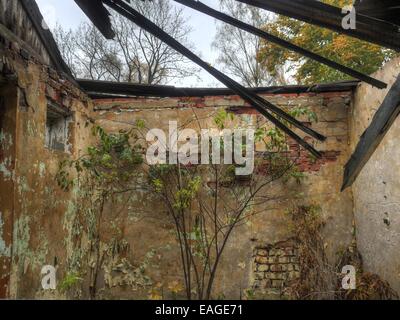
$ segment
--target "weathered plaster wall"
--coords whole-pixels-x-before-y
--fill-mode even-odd
[[[358,247],[363,257],[365,270],[370,272],[376,273],[389,282],[393,288],[400,292],[400,256],[399,252],[400,242],[400,148],[399,144],[400,128],[400,119],[398,118],[390,129],[384,139],[362,171],[353,186],[354,202],[354,212],[357,230]],[[360,85],[355,94],[350,116],[350,140],[351,150],[355,149],[360,137],[371,121],[374,114],[381,104],[389,89],[400,73],[400,57],[389,62],[372,76],[389,84],[388,90],[379,90],[365,84]]]
[[[68,217],[75,211],[74,192],[62,192],[54,179],[61,160],[76,158],[84,151],[90,137],[92,104],[89,99],[73,85],[60,77],[51,68],[42,64],[32,56],[22,54],[22,50],[28,46],[25,42],[8,37],[9,33],[0,33],[0,83],[6,84],[0,90],[2,103],[1,108],[1,122],[0,141],[1,145],[0,164],[0,297],[25,298],[32,298],[40,294],[41,284],[41,270],[44,265],[57,265],[60,279],[65,272],[67,258],[71,253],[69,242]],[[70,153],[53,151],[45,147],[46,115],[48,102],[55,103],[71,111],[73,115],[68,142],[71,146]]]
[[[41,289],[41,268],[45,265],[57,266],[57,279],[59,283],[70,269],[70,263],[92,264],[85,253],[87,242],[87,226],[82,221],[76,226],[82,189],[76,188],[68,192],[62,191],[54,180],[61,160],[79,158],[93,142],[91,129],[94,122],[113,132],[128,128],[139,119],[144,121],[148,127],[167,130],[168,122],[175,120],[182,124],[193,119],[194,112],[204,127],[214,127],[212,115],[222,108],[236,114],[241,126],[252,126],[265,120],[237,96],[148,99],[139,98],[94,101],[97,111],[93,113],[93,102],[79,90],[48,67],[49,58],[18,2],[14,1],[0,17],[0,36],[0,125],[0,297],[25,298],[60,297],[59,291],[44,293]],[[264,212],[238,228],[229,242],[218,275],[213,297],[240,298],[244,289],[257,285],[262,290],[275,286],[279,289],[280,282],[267,280],[271,276],[283,277],[286,271],[277,269],[263,259],[263,249],[277,247],[292,237],[286,210],[295,205],[311,204],[320,205],[326,222],[324,233],[328,253],[333,262],[336,251],[348,245],[352,238],[352,191],[339,192],[343,166],[348,157],[348,109],[352,92],[265,95],[267,99],[279,106],[288,109],[300,106],[309,108],[317,114],[319,121],[311,126],[329,138],[323,143],[314,142],[316,148],[323,152],[323,160],[314,161],[294,143],[290,150],[297,155],[299,168],[307,175],[303,184],[275,182],[267,192],[269,196],[279,195],[280,199],[259,208]],[[114,224],[119,225],[130,250],[114,262],[107,262],[99,280],[99,298],[148,298],[151,287],[160,284],[164,289],[165,297],[169,297],[167,286],[175,281],[182,282],[179,253],[172,224],[162,204],[154,196],[138,190],[130,199],[120,198],[111,206],[107,204],[104,217],[104,240],[111,240]],[[72,112],[72,120],[69,124],[68,153],[46,149],[46,111],[49,103],[65,107]],[[278,269],[291,268],[298,272],[296,264],[287,266],[285,261],[295,259],[295,245],[286,252]],[[268,255],[280,259],[280,248],[277,252],[267,251]],[[262,271],[266,281],[257,281]],[[6,1],[0,0],[0,8],[5,8]],[[25,29],[30,29],[30,33],[20,34]],[[22,23],[13,26],[14,19]],[[152,285],[146,286],[148,278]],[[198,129],[194,121],[193,128]]]
[[[12,245],[13,213],[14,211],[14,188],[13,173],[15,169],[15,148],[16,128],[17,92],[16,87],[8,85],[0,88],[0,178],[0,232],[0,298],[8,296],[9,292],[9,284],[11,267]]]
[[[325,142],[314,144],[324,155],[323,159],[314,163],[305,152],[300,152],[299,167],[306,173],[306,180],[300,185],[293,183],[288,185],[281,182],[274,183],[268,191],[268,195],[292,195],[266,205],[262,214],[252,217],[250,222],[237,229],[228,244],[227,251],[223,257],[214,296],[217,297],[223,294],[227,298],[239,298],[245,289],[251,287],[259,277],[258,270],[253,254],[255,248],[263,248],[291,238],[286,210],[294,205],[314,203],[321,206],[323,215],[327,223],[324,231],[327,250],[332,262],[337,251],[351,242],[353,229],[352,200],[351,191],[340,193],[343,166],[348,157],[348,110],[351,92],[344,93],[296,94],[267,95],[267,99],[279,106],[288,109],[298,106],[307,107],[316,112],[319,121],[311,126],[329,138]],[[193,119],[199,119],[202,127],[215,127],[212,115],[222,108],[235,113],[242,126],[252,126],[264,119],[235,95],[224,97],[208,97],[148,99],[136,98],[95,101],[97,123],[111,132],[117,132],[121,129],[127,129],[138,120],[144,120],[148,128],[159,128],[168,132],[168,121],[177,121],[181,125]],[[127,208],[123,214],[127,216],[124,234],[133,251],[133,257],[140,261],[151,250],[156,249],[156,267],[149,270],[149,275],[155,283],[167,284],[180,278],[178,249],[174,238],[173,227],[164,207],[149,195],[141,191],[126,204]],[[292,145],[292,152],[298,152],[298,145]],[[293,194],[297,196],[296,200],[290,198]],[[264,285],[271,284],[267,281],[262,281]],[[192,128],[198,128],[195,121]],[[128,291],[127,296],[134,295]],[[146,295],[146,290],[140,294]]]
[[[169,120],[176,120],[180,123],[189,121],[195,112],[204,127],[214,127],[212,115],[222,108],[235,113],[242,126],[251,126],[264,119],[236,96],[219,97],[162,99],[141,99],[95,100],[97,111],[93,113],[90,101],[79,91],[42,65],[19,57],[7,51],[2,54],[8,58],[7,69],[13,71],[15,82],[6,96],[8,120],[2,123],[2,143],[8,145],[3,148],[0,197],[3,214],[1,263],[9,270],[1,273],[8,295],[15,298],[42,297],[40,269],[45,265],[58,265],[57,277],[59,281],[64,277],[68,268],[67,263],[79,253],[73,243],[73,222],[78,209],[76,199],[79,189],[68,192],[61,191],[54,180],[60,160],[78,158],[91,142],[91,118],[109,131],[127,129],[139,119],[144,120],[148,127],[167,129]],[[339,193],[342,167],[348,156],[346,141],[348,141],[347,115],[351,92],[337,93],[270,95],[266,98],[284,108],[299,106],[307,107],[316,112],[319,121],[312,126],[328,137],[327,142],[315,144],[317,148],[323,151],[324,158],[315,162],[304,152],[300,152],[294,143],[290,148],[299,155],[298,165],[306,174],[307,178],[302,185],[274,183],[267,194],[274,195],[297,194],[295,202],[285,197],[266,206],[263,213],[255,217],[236,231],[228,244],[227,252],[223,257],[214,296],[224,296],[228,298],[239,298],[245,289],[257,284],[258,267],[253,255],[255,248],[264,248],[292,237],[285,212],[294,205],[314,203],[321,206],[327,224],[324,230],[327,248],[332,260],[337,250],[347,245],[352,238],[352,203],[351,192]],[[126,270],[119,265],[117,269],[103,270],[104,280],[98,285],[107,289],[101,291],[100,298],[148,298],[149,287],[141,286],[140,269],[145,270],[145,274],[156,286],[159,282],[165,286],[177,280],[181,282],[179,250],[176,243],[172,225],[166,214],[165,208],[150,194],[138,191],[130,200],[120,199],[122,214],[117,217],[117,207],[107,207],[105,220],[121,222],[123,235],[129,245],[130,251],[126,256],[131,266],[139,268]],[[73,112],[70,137],[71,153],[48,150],[45,146],[46,107],[50,100],[68,108]],[[272,284],[264,280],[263,285]]]

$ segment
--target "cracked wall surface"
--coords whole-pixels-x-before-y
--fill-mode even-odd
[[[162,98],[142,98],[91,100],[72,83],[66,80],[49,66],[50,60],[38,38],[32,29],[25,39],[20,39],[18,26],[9,25],[10,29],[0,24],[1,43],[0,48],[0,146],[0,297],[22,298],[67,297],[59,292],[44,293],[41,287],[41,268],[46,264],[57,266],[57,280],[65,279],[69,271],[78,269],[87,261],[88,232],[89,226],[78,219],[83,208],[78,200],[85,197],[85,190],[77,186],[66,192],[59,187],[55,179],[61,161],[79,158],[93,142],[91,131],[93,124],[102,125],[108,132],[117,132],[121,129],[127,129],[138,120],[145,120],[147,127],[167,130],[168,122],[174,120],[183,123],[193,118],[194,111],[202,121],[203,127],[214,127],[212,116],[222,108],[237,115],[236,121],[245,126],[253,126],[264,119],[237,96]],[[312,142],[323,154],[322,159],[314,161],[294,143],[290,143],[290,151],[298,155],[298,166],[307,178],[302,184],[276,182],[268,190],[271,195],[289,195],[261,208],[263,212],[239,227],[228,243],[226,253],[222,258],[214,295],[227,298],[240,298],[244,290],[254,284],[254,250],[269,248],[270,244],[282,243],[291,238],[286,210],[294,205],[312,202],[318,204],[327,223],[324,232],[327,252],[333,260],[337,251],[348,245],[352,238],[353,226],[353,203],[351,190],[340,193],[343,166],[349,155],[348,140],[349,109],[352,92],[309,93],[299,94],[267,94],[265,98],[283,108],[307,107],[316,113],[319,121],[311,124],[305,118],[301,120],[326,136],[326,142]],[[151,194],[138,190],[128,199],[120,197],[112,204],[107,202],[105,210],[104,240],[110,240],[116,226],[122,226],[119,230],[124,241],[116,244],[118,255],[104,264],[99,282],[100,298],[148,298],[150,286],[167,287],[169,283],[182,282],[179,252],[171,220],[167,217],[165,208]],[[46,111],[49,103],[63,106],[72,112],[72,120],[69,124],[68,153],[46,148]],[[14,17],[21,9],[15,0],[10,17]],[[282,258],[294,258],[295,244]],[[280,272],[273,267],[263,272],[265,277],[272,277],[271,273]],[[257,251],[259,264],[264,265],[262,251]],[[257,145],[257,151],[263,151],[263,145]],[[82,292],[80,297],[87,297],[87,292]],[[265,280],[263,286],[273,283]],[[0,8],[6,2],[0,0]]]
[[[75,194],[63,192],[56,184],[55,177],[61,160],[77,157],[83,152],[90,137],[90,112],[92,107],[88,98],[71,83],[63,79],[50,67],[36,56],[28,53],[34,50],[25,42],[5,32],[1,24],[0,33],[0,94],[1,98],[0,121],[0,204],[0,297],[25,298],[34,298],[41,288],[40,277],[41,268],[47,264],[53,265],[57,263],[61,277],[65,271],[66,258],[70,253],[64,243],[68,235],[64,229],[62,222],[69,203],[73,200]],[[46,112],[48,103],[56,103],[70,110],[73,114],[72,132],[69,142],[72,146],[71,153],[47,149],[45,145]],[[32,35],[31,40],[36,38]]]
[[[376,273],[389,282],[394,289],[400,292],[400,256],[399,252],[400,240],[400,148],[399,144],[400,130],[400,121],[398,117],[385,137],[361,172],[353,186],[354,202],[354,212],[357,230],[358,247],[363,256],[363,260],[366,271]],[[368,126],[391,86],[399,75],[400,71],[400,58],[398,57],[388,63],[372,76],[389,84],[386,90],[379,90],[362,83],[356,90],[349,119],[350,123],[350,134],[351,150],[355,149],[361,135]]]
[[[290,143],[290,151],[299,156],[297,162],[299,168],[306,176],[304,182],[299,185],[294,182],[287,184],[280,182],[273,183],[264,196],[282,196],[279,200],[267,204],[261,209],[262,213],[251,218],[248,222],[237,229],[228,243],[217,278],[217,282],[214,295],[229,298],[241,298],[243,290],[254,286],[253,254],[254,248],[266,248],[272,243],[284,242],[292,237],[286,210],[294,205],[305,203],[315,203],[321,206],[323,218],[326,222],[324,234],[328,254],[334,262],[338,251],[346,247],[351,242],[353,229],[352,200],[351,190],[340,193],[342,178],[342,168],[349,155],[348,150],[348,114],[352,92],[330,92],[332,93],[278,94],[263,95],[266,99],[285,109],[300,107],[308,108],[316,113],[318,121],[309,125],[328,137],[325,142],[314,142],[317,149],[321,150],[323,154],[322,159],[313,161],[306,152],[301,151],[296,143]],[[213,117],[222,109],[235,114],[235,120],[226,127],[237,125],[252,127],[264,119],[237,96],[207,97],[102,99],[94,100],[96,122],[110,132],[128,129],[139,120],[144,122],[147,128],[158,128],[168,132],[168,121],[177,121],[178,125],[186,123],[192,119],[200,119],[200,126],[204,128],[216,128]],[[182,283],[180,276],[178,248],[175,242],[172,225],[164,207],[153,199],[152,195],[139,191],[129,202],[124,214],[135,218],[134,223],[128,223],[124,231],[126,238],[137,255],[141,256],[153,247],[161,247],[167,243],[174,249],[160,251],[161,267],[149,271],[155,282],[168,283],[177,279]],[[284,283],[283,279],[278,278],[274,280],[275,291],[279,291]],[[263,279],[258,287],[272,285],[267,279]],[[257,144],[256,151],[264,151],[262,144]],[[199,130],[196,123],[189,127]],[[307,119],[302,118],[303,122],[307,123]]]

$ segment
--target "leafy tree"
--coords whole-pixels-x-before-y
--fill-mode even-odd
[[[265,211],[266,204],[277,199],[276,195],[268,191],[268,187],[277,180],[286,181],[297,178],[296,161],[289,156],[286,139],[279,129],[271,128],[263,123],[257,130],[255,142],[265,145],[266,151],[259,154],[255,160],[254,173],[249,176],[235,176],[236,165],[213,164],[207,165],[161,165],[153,166],[149,172],[149,176],[153,190],[164,203],[168,211],[168,215],[175,227],[176,239],[180,247],[182,269],[185,291],[187,299],[194,299],[207,300],[215,298],[214,286],[223,255],[226,251],[227,245],[237,228],[249,222],[252,217]],[[223,110],[215,115],[214,122],[220,130],[227,128],[230,121],[235,121]],[[224,142],[221,137],[221,148]]]
[[[394,55],[392,51],[373,44],[369,43],[309,24],[283,16],[277,16],[275,20],[265,25],[264,29],[273,34],[292,42],[297,45],[319,54],[334,61],[338,62],[366,74],[370,74],[376,71],[386,61]],[[287,50],[269,42],[263,41],[261,48],[258,52],[258,61],[273,75],[277,73],[283,65],[288,72],[294,72],[294,77],[297,82],[308,84],[328,82],[348,79],[351,77],[322,64]],[[343,7],[352,4],[352,0],[324,0],[325,3],[339,7]]]
[[[89,299],[97,299],[99,274],[110,264],[123,264],[135,275],[134,284],[144,287],[151,282],[143,273],[137,273],[134,267],[122,258],[129,250],[129,245],[123,237],[124,221],[120,221],[119,213],[109,212],[106,207],[116,201],[117,197],[123,195],[127,196],[137,190],[132,184],[138,177],[137,169],[143,163],[142,148],[138,145],[131,145],[130,139],[138,139],[137,132],[133,131],[108,134],[100,127],[93,127],[93,134],[97,139],[97,143],[87,148],[87,153],[75,160],[65,160],[60,162],[59,170],[56,177],[59,186],[65,191],[72,190],[76,198],[73,212],[69,212],[68,219],[71,246],[70,255],[67,260],[67,274],[61,283],[59,288],[61,292],[68,292],[79,284],[89,286],[82,291],[88,292]],[[113,227],[105,234],[104,229],[107,224]],[[81,295],[79,291],[73,295]]]
[[[286,183],[290,180],[300,183],[304,177],[296,165],[299,154],[289,152],[289,141],[283,132],[271,125],[266,119],[257,121],[254,142],[264,150],[256,153],[253,173],[246,176],[236,176],[235,172],[240,164],[187,164],[160,164],[156,165],[148,163],[143,155],[149,144],[146,140],[146,124],[140,120],[133,124],[129,132],[108,133],[100,127],[95,127],[93,132],[98,141],[88,148],[86,154],[76,160],[62,162],[57,177],[58,183],[66,190],[78,185],[84,192],[80,191],[81,196],[78,200],[81,224],[86,226],[90,244],[87,254],[93,262],[90,266],[76,268],[70,263],[69,273],[89,276],[89,298],[97,299],[99,277],[106,266],[107,261],[114,258],[114,247],[127,252],[128,246],[120,232],[116,232],[108,242],[104,231],[105,221],[116,209],[115,197],[128,196],[139,190],[147,192],[163,203],[168,214],[166,216],[175,227],[176,240],[180,250],[181,263],[185,293],[188,299],[213,299],[213,290],[220,263],[229,242],[236,229],[249,221],[253,216],[265,212],[265,205],[282,197],[268,190],[270,185],[279,180]],[[211,116],[215,127],[221,131],[228,128],[241,129],[238,119],[224,110],[220,110]],[[287,112],[296,117],[305,117],[312,121],[316,119],[315,114],[306,108],[293,108]],[[201,131],[203,124],[195,112],[193,118],[178,129],[182,130],[190,128],[195,124]],[[152,299],[162,297],[163,287],[154,287],[150,295]],[[145,278],[134,279],[144,286],[149,283]],[[217,136],[220,140],[222,154],[225,138]],[[124,228],[124,219],[119,217],[121,225],[120,229]],[[244,143],[239,146],[248,153],[247,147]],[[177,293],[179,288],[174,285],[171,291]],[[165,147],[168,154],[175,152]],[[65,287],[72,281],[67,279]],[[210,154],[210,163],[214,156]],[[282,195],[285,199],[288,194]],[[79,177],[73,180],[73,176]]]

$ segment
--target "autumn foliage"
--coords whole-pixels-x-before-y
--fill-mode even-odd
[[[322,28],[283,16],[277,16],[264,27],[265,30],[273,34],[320,55],[345,65],[366,74],[370,74],[376,71],[386,61],[392,57],[394,53],[391,50]],[[273,76],[282,66],[291,74],[296,82],[304,84],[310,84],[337,81],[349,79],[349,76],[322,64],[285,49],[267,41],[263,41],[261,48],[258,52],[258,59]],[[323,2],[339,7],[343,7],[352,3],[352,0],[324,0]]]

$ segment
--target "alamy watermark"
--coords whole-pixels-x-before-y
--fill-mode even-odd
[[[343,267],[341,272],[343,276],[342,281],[342,289],[347,290],[355,290],[356,288],[356,270],[354,266],[350,265],[347,265]]]
[[[346,15],[342,18],[342,28],[346,30],[355,30],[356,28],[356,10],[354,6],[346,6],[342,8],[342,14]]]
[[[153,129],[149,130],[146,136],[146,141],[151,144],[147,150],[146,159],[149,165],[169,164],[194,165],[202,164],[207,165],[211,163],[216,165],[223,164],[229,165],[236,164],[235,175],[249,175],[253,173],[254,169],[255,139],[255,129],[225,129],[221,131],[214,129],[202,129],[200,135],[193,129],[187,129],[179,130],[177,121],[170,121],[168,134],[164,131],[160,129]],[[223,155],[220,154],[223,150]]]
[[[42,279],[41,283],[43,291],[44,290],[54,290],[57,288],[56,273],[56,269],[54,266],[50,265],[45,265],[41,270]]]

